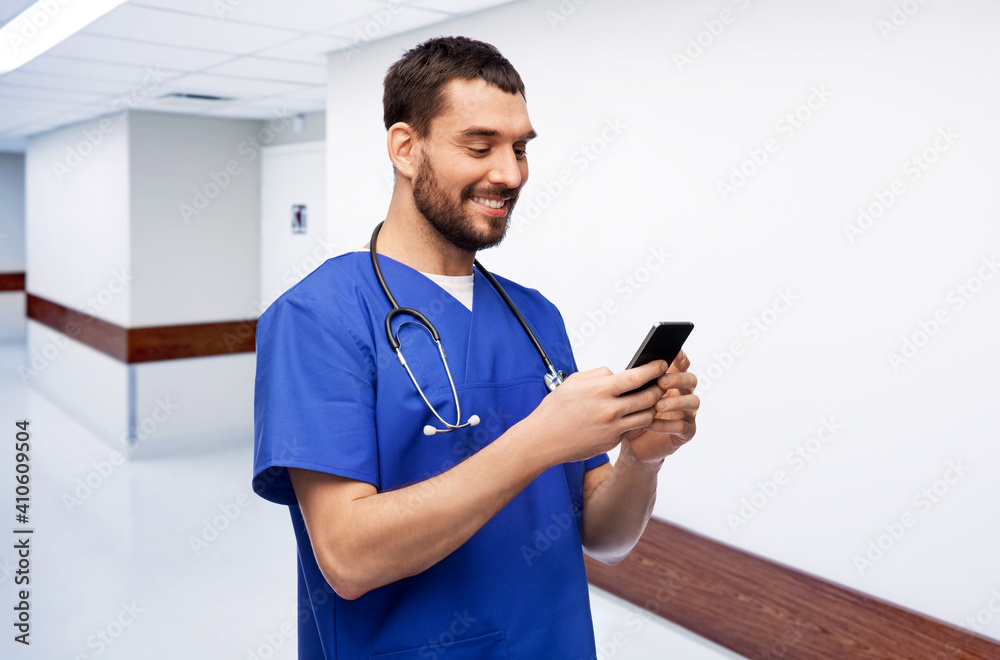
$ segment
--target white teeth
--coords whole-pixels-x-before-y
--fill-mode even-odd
[[[478,197],[473,197],[472,199],[477,202],[495,209],[499,209],[503,207],[505,200],[491,200]]]

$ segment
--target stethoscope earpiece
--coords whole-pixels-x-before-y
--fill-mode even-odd
[[[480,424],[480,418],[476,415],[471,415],[466,423],[460,424],[461,416],[457,390],[452,378],[443,347],[437,330],[427,318],[415,309],[400,307],[391,293],[384,279],[376,254],[376,238],[384,222],[380,222],[373,231],[370,242],[370,255],[374,271],[382,289],[393,308],[385,317],[385,329],[388,342],[395,352],[400,363],[405,369],[421,397],[432,413],[446,428],[438,429],[431,425],[424,426],[423,431],[424,435],[430,436]],[[449,424],[438,413],[423,392],[403,356],[398,339],[393,333],[391,327],[392,318],[398,314],[405,314],[417,319],[403,323],[414,323],[421,326],[431,334],[432,340],[436,343],[453,392],[456,409],[456,424]],[[516,317],[539,354],[548,371],[544,375],[545,387],[551,392],[568,377],[566,373],[555,369],[536,337],[515,305],[494,277],[475,259],[474,263],[502,298]]]

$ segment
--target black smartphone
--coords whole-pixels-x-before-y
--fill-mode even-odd
[[[628,369],[660,359],[666,360],[669,364],[675,359],[694,327],[692,322],[658,322],[652,327],[626,368]],[[631,394],[640,390],[654,381],[651,380],[640,387],[625,393],[623,395]]]

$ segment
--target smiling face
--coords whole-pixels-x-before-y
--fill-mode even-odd
[[[517,196],[528,176],[526,144],[535,134],[531,126],[523,97],[519,94],[509,94],[483,81],[454,79],[444,89],[446,104],[444,110],[432,120],[428,136],[420,140],[419,170],[413,180],[413,199],[418,210],[444,239],[460,249],[471,252],[497,245],[503,240]]]

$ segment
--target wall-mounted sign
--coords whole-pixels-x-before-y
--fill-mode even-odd
[[[301,234],[306,233],[307,221],[307,209],[305,204],[296,204],[291,207],[292,211],[291,216],[291,226],[293,234]]]

